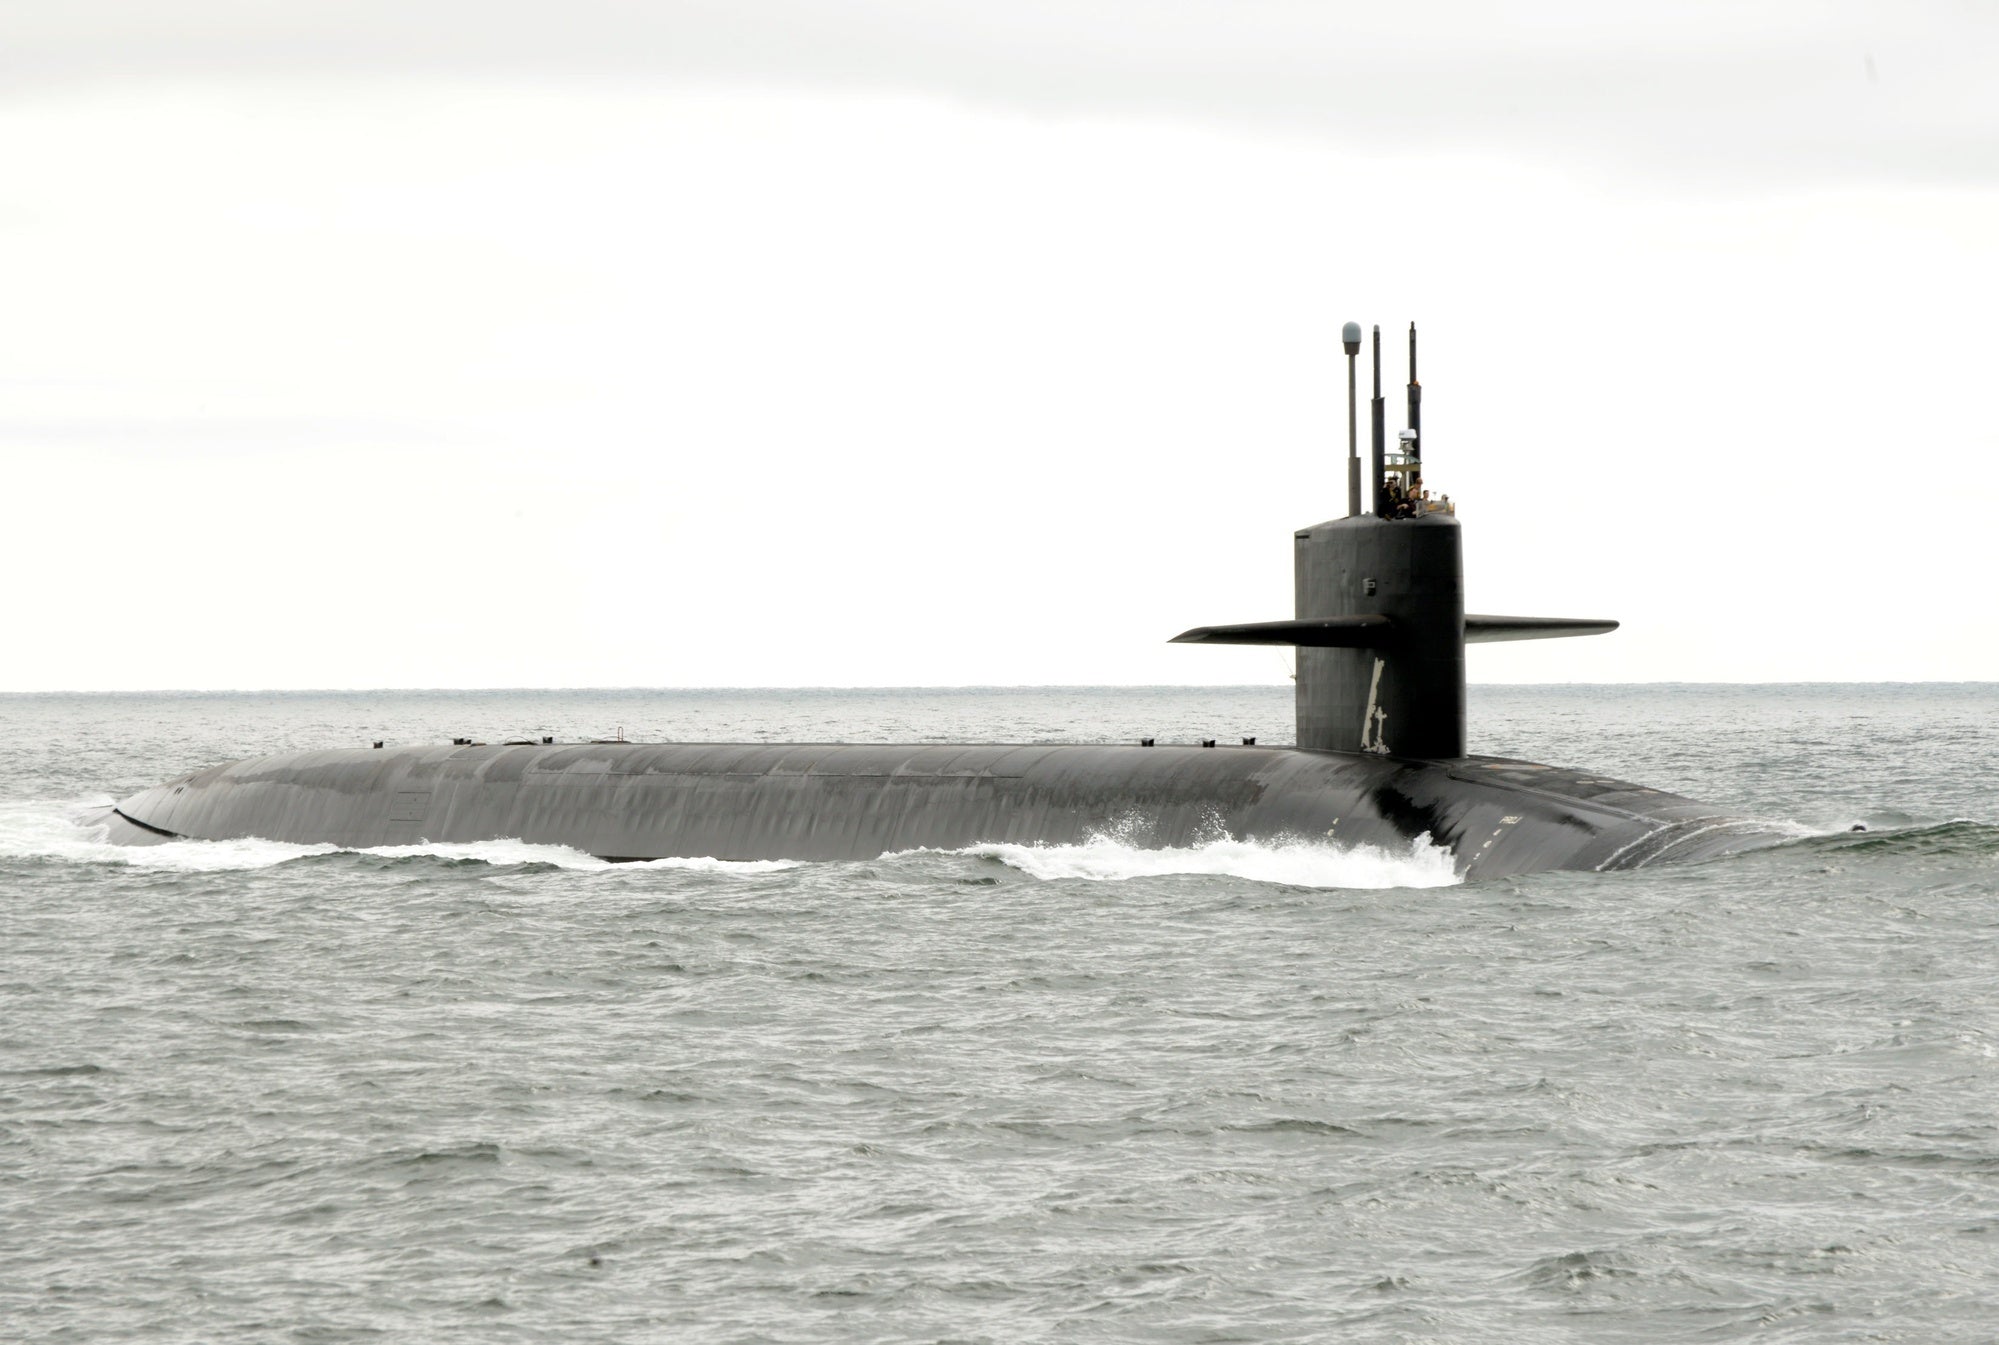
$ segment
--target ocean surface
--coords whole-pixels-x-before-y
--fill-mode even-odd
[[[1473,688],[1474,750],[1591,769],[1797,824],[1798,841],[1706,864],[1457,884],[1446,856],[1217,842],[1184,852],[995,846],[839,864],[675,862],[610,867],[575,852],[510,843],[355,852],[251,842],[112,849],[74,821],[80,810],[199,766],[274,750],[508,736],[777,741],[1290,739],[1289,688],[0,695],[0,1341],[1966,1342],[1999,1340],[1999,685]]]

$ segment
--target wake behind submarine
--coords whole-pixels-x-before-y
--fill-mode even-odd
[[[1452,852],[1457,872],[1467,880],[1557,869],[1621,869],[1762,847],[1786,838],[1776,826],[1646,787],[1533,763],[1465,754],[1465,644],[1608,633],[1615,621],[1465,614],[1456,505],[1424,486],[1415,325],[1409,331],[1408,427],[1386,446],[1379,327],[1374,328],[1370,508],[1363,512],[1353,379],[1362,329],[1348,322],[1349,442],[1346,515],[1294,533],[1295,613],[1293,619],[1195,628],[1174,638],[1181,643],[1296,647],[1296,745],[970,745],[519,743],[327,750],[265,757],[206,768],[123,799],[103,819],[110,841],[131,844],[247,838],[357,848],[512,839],[573,848],[605,859],[858,860],[916,848],[957,849],[986,843],[1073,844],[1108,831],[1145,847],[1186,847],[1224,836],[1404,849],[1423,838]]]

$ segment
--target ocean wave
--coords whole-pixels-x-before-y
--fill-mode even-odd
[[[1109,834],[1071,845],[983,844],[950,851],[909,851],[902,854],[951,854],[995,860],[1037,879],[1116,882],[1136,878],[1184,875],[1219,875],[1290,886],[1321,888],[1367,889],[1440,887],[1460,883],[1451,852],[1422,836],[1406,848],[1392,850],[1363,845],[1340,847],[1306,840],[1263,842],[1220,837],[1191,847],[1138,847]]]
[[[104,814],[112,800],[101,797],[81,800],[0,802],[0,859],[32,859],[184,872],[245,871],[342,856],[514,867],[536,866],[570,871],[667,870],[750,876],[803,867],[808,861],[668,858],[615,863],[569,847],[503,839],[466,843],[425,842],[403,846],[349,847],[253,839],[164,841],[156,845],[128,846],[109,843],[104,826],[90,819]],[[1133,843],[1129,827],[1111,830],[1074,845],[981,844],[954,850],[910,850],[881,857],[945,854],[995,860],[1036,879],[1113,882],[1155,876],[1216,875],[1297,887],[1367,889],[1438,887],[1459,883],[1451,853],[1423,836],[1405,848],[1341,847],[1309,840],[1243,841],[1220,833],[1194,846],[1154,848]]]
[[[214,872],[253,870],[330,856],[355,855],[391,860],[434,860],[508,867],[541,866],[577,871],[672,869],[723,874],[753,875],[797,867],[800,860],[729,861],[703,857],[659,859],[617,864],[568,847],[504,839],[467,843],[424,842],[406,846],[344,847],[328,844],[298,844],[257,839],[163,841],[157,845],[127,846],[109,843],[104,826],[88,819],[111,806],[108,798],[62,801],[23,801],[0,803],[0,859],[32,859],[102,864],[169,871]]]
[[[1948,822],[1886,831],[1838,832],[1813,836],[1805,843],[1816,848],[1876,856],[1923,856],[1936,857],[1954,855],[1982,856],[1999,852],[1999,826],[1966,819],[1955,819]]]
[[[803,867],[802,860],[727,860],[704,857],[669,858],[613,863],[569,847],[503,839],[466,843],[425,842],[403,846],[347,847],[254,839],[164,841],[156,845],[128,846],[109,843],[104,826],[89,820],[110,806],[107,798],[0,803],[0,859],[32,859],[184,872],[245,871],[342,856],[514,867],[536,866],[570,871],[667,870],[750,876]],[[1366,889],[1438,887],[1459,883],[1451,852],[1422,837],[1406,848],[1339,847],[1308,840],[1265,842],[1239,840],[1222,835],[1193,846],[1154,848],[1133,844],[1124,831],[1114,831],[1071,845],[982,844],[954,850],[919,849],[883,855],[883,860],[935,853],[995,860],[1036,879],[1113,882],[1155,876],[1216,875],[1297,887]]]

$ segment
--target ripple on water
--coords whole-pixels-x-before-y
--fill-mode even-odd
[[[1228,842],[1151,852],[1110,835],[1079,847],[984,846],[845,864],[621,866],[516,843],[355,851],[247,843],[111,852],[67,815],[100,781],[71,775],[80,723],[130,746],[118,779],[164,779],[247,738],[304,747],[366,714],[374,738],[486,712],[528,724],[574,715],[773,732],[846,703],[948,741],[1093,724],[1097,735],[1216,737],[1220,718],[1288,715],[1288,692],[936,693],[928,722],[895,695],[574,693],[574,697],[94,701],[12,720],[0,848],[0,1335],[57,1340],[376,1339],[1389,1340],[1486,1341],[1989,1340],[1991,1284],[1999,1281],[1999,1095],[1994,1085],[1999,833],[1988,792],[1999,692],[1480,688],[1489,747],[1648,782],[1822,829],[1892,817],[1903,830],[1829,834],[1696,866],[1456,884],[1445,857]],[[1862,715],[1882,757],[1842,757],[1844,715]],[[1761,742],[1750,763],[1717,758],[1717,742]]]

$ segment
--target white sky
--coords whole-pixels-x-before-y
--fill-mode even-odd
[[[1473,611],[1621,618],[1614,636],[1473,649],[1473,681],[1999,679],[1988,518],[1999,499],[1999,4],[1342,5],[1261,0],[463,4],[72,1],[0,8],[0,565],[11,599],[0,688],[1281,682],[1277,652],[1167,646],[1186,626],[1289,616],[1292,530],[1344,511],[1343,320],[1383,325],[1392,429],[1398,428],[1405,322],[1422,327],[1427,478],[1460,502]]]

